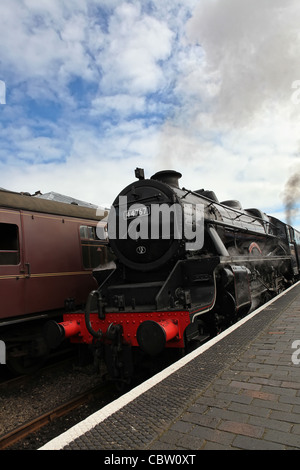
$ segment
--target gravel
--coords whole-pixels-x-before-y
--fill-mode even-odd
[[[45,369],[23,381],[18,381],[4,385],[2,384],[0,390],[0,436],[53,409],[67,402],[74,397],[84,392],[89,389],[100,385],[103,381],[92,366],[78,367],[68,363],[58,368],[53,368]],[[24,440],[8,448],[9,450],[36,449],[42,445],[99,409],[106,404],[102,399],[97,400],[95,399],[89,403],[82,405],[64,417],[58,418]],[[118,396],[116,391],[114,396],[110,395],[110,401]]]

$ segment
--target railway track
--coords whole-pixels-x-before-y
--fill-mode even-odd
[[[31,376],[12,377],[3,375],[0,385],[0,450],[5,449],[11,450],[36,449],[53,437],[100,408],[116,397],[116,391],[111,382],[103,381],[103,374],[96,374],[93,365],[89,363],[79,364],[77,360],[70,358],[64,358],[58,362],[50,364]]]
[[[17,378],[6,378],[0,385],[0,450],[34,450],[79,422],[120,396],[125,390],[117,390],[114,382],[106,381],[105,376],[106,368],[101,369],[101,373],[96,374],[93,364],[77,365],[73,360],[68,358],[59,363],[51,364],[32,376],[21,376]],[[140,377],[135,378],[131,384],[126,387],[126,391],[147,378],[153,373],[149,371],[142,373]]]
[[[71,399],[59,406],[25,423],[0,437],[0,450],[8,449],[10,447],[34,433],[50,423],[52,423],[59,418],[69,414],[70,412],[96,398],[101,398],[101,401],[107,399],[108,393],[111,392],[111,384],[104,384],[94,387]]]

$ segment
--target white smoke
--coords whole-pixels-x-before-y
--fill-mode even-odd
[[[299,61],[300,51],[300,37],[299,33],[300,5],[296,0],[250,0],[201,0],[187,26],[187,32],[190,40],[201,45],[205,51],[206,73],[218,75],[218,90],[216,94],[213,108],[215,121],[237,125],[248,125],[258,114],[268,110],[272,112],[278,112],[281,107],[291,107],[292,83],[300,77]]]
[[[157,168],[174,168],[182,172],[188,184],[197,177],[199,187],[208,186],[213,189],[224,199],[239,198],[247,205],[274,207],[278,211],[282,204],[283,192],[286,206],[285,183],[291,174],[298,170],[299,153],[300,105],[300,3],[294,0],[201,0],[186,24],[186,36],[182,48],[182,59],[178,67],[178,76],[175,90],[180,99],[177,113],[165,125],[161,134],[157,159]],[[288,208],[295,204],[288,202]]]

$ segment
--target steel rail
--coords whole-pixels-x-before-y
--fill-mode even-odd
[[[89,401],[97,395],[102,392],[102,393],[109,388],[109,385],[103,385],[95,387],[84,392],[78,396],[59,406],[45,413],[38,417],[31,420],[16,428],[4,435],[0,436],[0,450],[4,450],[50,423],[54,422],[54,420],[68,414],[75,409]]]

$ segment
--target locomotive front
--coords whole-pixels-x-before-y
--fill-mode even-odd
[[[126,187],[114,201],[108,221],[108,234],[111,246],[117,258],[127,267],[133,270],[146,272],[155,270],[170,262],[174,257],[178,258],[183,255],[186,246],[194,251],[201,248],[203,244],[203,216],[199,199],[185,191],[180,190],[178,183],[181,174],[171,170],[158,172],[149,179],[144,179],[143,170],[137,169],[136,174],[139,180]]]
[[[88,311],[95,297],[100,306],[102,319],[101,331],[106,331],[105,335],[110,341],[122,337],[122,342],[129,340],[130,345],[138,347],[146,354],[153,356],[162,352],[166,348],[185,348],[187,328],[190,324],[190,312],[185,309],[192,306],[190,295],[191,283],[189,270],[184,263],[188,252],[195,253],[202,249],[204,237],[203,205],[198,196],[179,188],[178,181],[182,174],[172,170],[161,171],[146,180],[142,169],[136,169],[137,180],[123,189],[113,203],[108,220],[108,235],[111,247],[117,259],[117,268],[97,292],[91,293]],[[209,295],[204,296],[205,306],[202,298],[201,309],[213,303],[215,291],[212,277],[210,283]],[[87,321],[89,331],[97,338],[98,333],[91,328],[91,322]]]
[[[115,200],[110,211],[107,226],[109,242],[115,256],[116,268],[107,272],[106,280],[96,290],[90,293],[84,312],[73,312],[65,314],[63,323],[50,322],[45,326],[49,345],[55,346],[68,336],[73,343],[93,344],[97,357],[103,356],[112,379],[123,382],[129,380],[134,373],[133,362],[134,351],[141,356],[157,356],[167,349],[176,349],[185,352],[200,344],[250,311],[251,307],[266,294],[275,294],[286,281],[290,259],[285,250],[285,241],[277,239],[275,226],[266,215],[255,209],[244,210],[234,201],[219,202],[212,191],[192,191],[179,187],[180,173],[172,170],[158,172],[149,179],[145,179],[143,170],[136,169],[137,180],[123,189]]]

